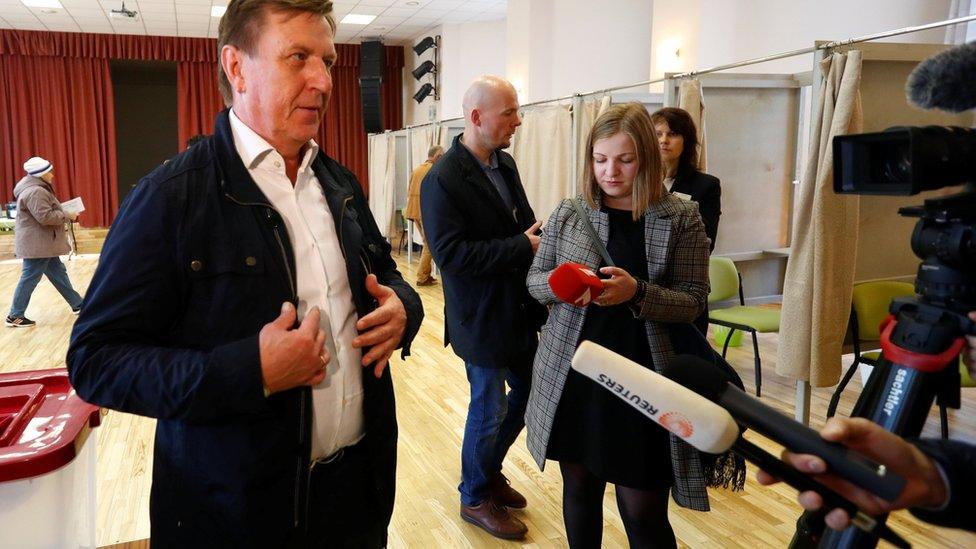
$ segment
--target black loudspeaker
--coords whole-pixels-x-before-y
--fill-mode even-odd
[[[384,130],[383,123],[381,93],[381,80],[377,78],[360,78],[360,83],[363,119],[364,128],[367,133],[378,133]]]
[[[364,128],[367,133],[377,133],[384,131],[383,122],[381,92],[382,76],[385,63],[385,50],[383,44],[378,41],[365,41],[361,43],[360,54],[360,85]]]
[[[385,50],[382,42],[376,41],[365,41],[361,43],[360,54],[360,79],[372,78],[381,79],[383,74],[383,68],[385,65]]]

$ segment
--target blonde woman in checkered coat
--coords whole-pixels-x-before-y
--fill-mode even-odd
[[[702,467],[697,452],[591,381],[570,369],[570,360],[582,338],[592,340],[659,372],[673,356],[667,323],[692,321],[703,311],[709,290],[708,275],[709,244],[696,204],[665,192],[661,159],[652,121],[642,104],[615,105],[597,119],[588,141],[581,187],[583,209],[617,266],[606,267],[570,200],[564,201],[549,218],[526,282],[532,296],[552,309],[539,341],[526,417],[529,450],[541,468],[548,459],[558,461],[563,479],[564,520],[570,547],[600,547],[602,535],[602,501],[607,481],[615,485],[618,506],[631,547],[673,547],[677,544],[667,514],[669,491],[680,506],[708,511],[708,500]],[[560,263],[575,262],[598,268],[605,277],[603,293],[585,309],[557,301],[548,284],[548,276]]]

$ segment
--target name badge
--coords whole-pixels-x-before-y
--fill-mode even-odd
[[[693,200],[691,196],[687,194],[679,192],[673,192],[672,194],[677,197],[683,200],[689,201]]]

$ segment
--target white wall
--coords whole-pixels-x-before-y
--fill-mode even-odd
[[[423,103],[419,104],[412,97],[424,83],[429,82],[433,83],[433,77],[429,74],[421,81],[417,81],[410,72],[426,60],[434,60],[434,48],[429,49],[419,56],[413,51],[412,46],[426,36],[437,35],[429,33],[417,37],[411,41],[409,45],[404,46],[404,65],[402,78],[403,86],[403,122],[404,126],[420,124],[432,121],[429,116],[429,109],[433,107],[436,115],[437,104],[432,94],[425,99]]]
[[[548,86],[551,79],[553,50],[551,25],[542,24],[552,11],[553,0],[509,0],[507,6],[507,27],[506,68],[505,75],[515,86],[521,103],[552,97]]]
[[[441,101],[437,120],[461,116],[460,99],[470,80],[482,73],[503,75],[515,84],[521,101],[525,103],[660,77],[666,72],[678,72],[703,68],[811,46],[815,40],[839,40],[948,18],[952,0],[614,0],[598,3],[587,0],[508,0],[506,20],[448,25],[441,27]],[[418,106],[411,97],[420,86],[408,72],[432,54],[428,51],[418,59],[408,47],[404,72],[404,124],[427,123],[431,98]],[[800,72],[812,69],[812,56],[806,55],[739,70],[751,72]],[[946,29],[934,29],[888,39],[897,42],[944,43]]]
[[[949,15],[951,0],[823,0],[815,1],[749,0],[654,0],[651,78],[662,76],[665,71],[674,72],[714,66],[812,46],[816,40],[839,40],[946,19]],[[789,73],[811,70],[813,57],[807,55],[769,62],[740,70],[750,72]],[[885,41],[917,43],[944,43],[946,29],[940,28],[890,38]],[[677,69],[661,68],[657,53],[666,39],[679,44],[681,53]]]
[[[546,24],[551,28],[552,71],[549,97],[592,91],[647,80],[651,51],[652,14],[654,2],[646,0],[614,0],[611,9],[603,8],[604,4],[587,0],[557,0]],[[534,100],[547,99],[537,96]]]
[[[506,75],[520,90],[521,102],[530,102],[606,88],[626,82],[635,82],[647,79],[650,53],[651,20],[653,3],[646,0],[620,0],[610,3],[597,4],[589,0],[508,0],[508,50]],[[612,9],[605,9],[606,4],[612,4]]]
[[[440,94],[441,100],[437,106],[439,120],[462,116],[461,97],[472,80],[482,74],[505,75],[506,30],[506,19],[494,21],[442,25],[437,32],[441,35],[440,60]],[[405,55],[404,80],[404,125],[414,125],[428,122],[428,108],[435,102],[431,96],[419,105],[411,98],[423,83],[415,80],[410,72],[424,60],[433,59],[433,53],[430,49],[418,58],[409,46]],[[426,35],[415,37],[411,44],[416,43]]]

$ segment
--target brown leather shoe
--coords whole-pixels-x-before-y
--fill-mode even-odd
[[[429,286],[437,284],[438,280],[433,277],[429,278],[425,280],[417,282],[417,286]]]
[[[460,515],[462,519],[479,527],[496,537],[508,540],[520,540],[524,538],[528,530],[527,526],[519,519],[510,514],[505,507],[495,502],[490,497],[477,506],[468,506],[461,504]]]
[[[508,508],[517,509],[523,509],[528,505],[525,497],[513,488],[511,487],[510,482],[500,471],[493,476],[489,482],[489,491],[491,498]]]

